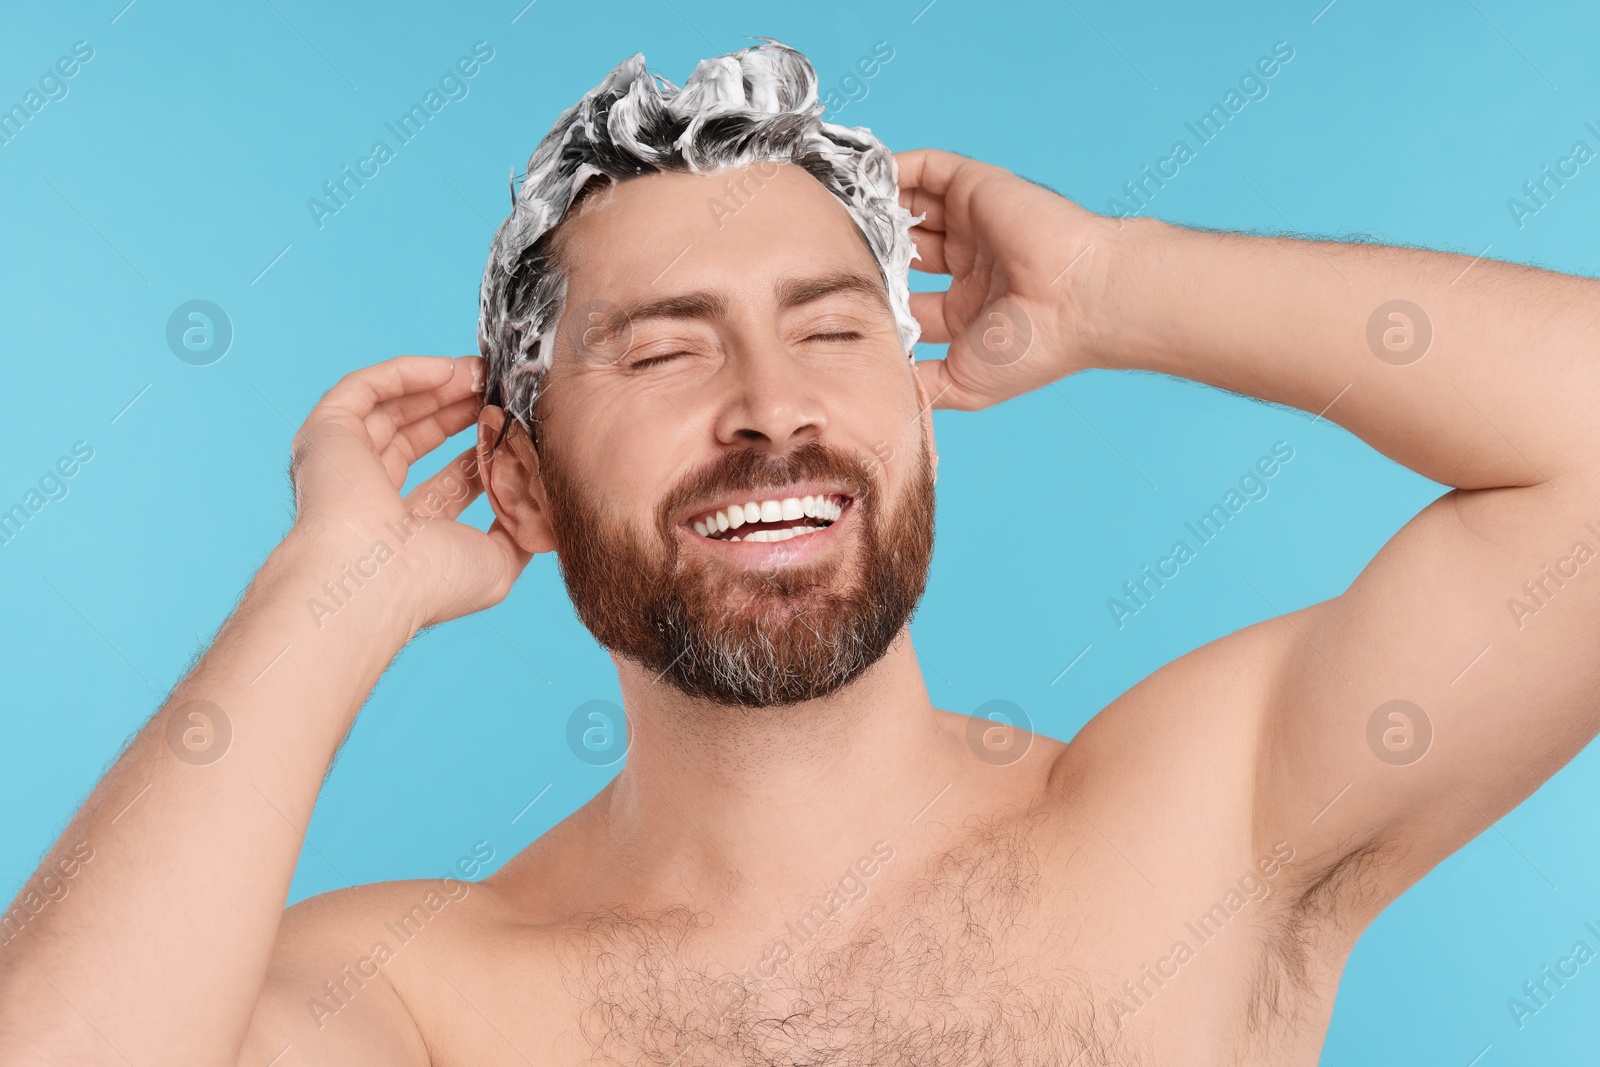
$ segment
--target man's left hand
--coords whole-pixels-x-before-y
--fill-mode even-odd
[[[933,148],[897,153],[901,205],[927,217],[911,231],[920,257],[911,263],[915,269],[952,277],[947,292],[911,293],[911,309],[921,326],[923,342],[949,345],[946,359],[918,361],[916,369],[935,407],[978,410],[1033,390],[1090,366],[1100,333],[1094,310],[1116,250],[1116,222],[1093,214],[1065,198],[997,166]]]

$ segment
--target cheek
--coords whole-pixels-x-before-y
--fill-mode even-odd
[[[886,461],[885,453],[906,457],[915,455],[921,433],[921,412],[913,383],[905,374],[875,374],[838,398],[832,425],[841,441],[857,442]]]
[[[694,427],[698,414],[671,403],[659,394],[637,397],[613,397],[586,420],[580,431],[588,436],[581,446],[590,459],[590,474],[596,486],[605,486],[605,497],[628,502],[625,509],[632,513],[659,500],[665,490],[681,476],[686,463],[704,444],[704,435]]]

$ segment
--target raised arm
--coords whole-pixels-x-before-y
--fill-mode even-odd
[[[1261,840],[1295,840],[1326,869],[1341,871],[1329,900],[1366,919],[1453,850],[1480,833],[1572,758],[1600,729],[1600,579],[1584,573],[1600,549],[1600,439],[1594,432],[1600,395],[1600,282],[1509,264],[1429,251],[1185,231],[1154,222],[1135,222],[1126,226],[1123,262],[1103,294],[1103,311],[1122,325],[1106,334],[1099,365],[1164,371],[1322,414],[1400,463],[1452,489],[1422,511],[1390,540],[1342,595],[1290,615],[1275,696],[1261,723],[1257,804]]]
[[[1362,921],[1534,790],[1600,730],[1600,438],[1594,431],[1600,398],[1600,360],[1595,359],[1600,282],[1456,255],[1376,246],[1186,231],[1157,221],[1102,219],[1007,171],[948,153],[926,150],[900,154],[902,203],[929,216],[915,233],[926,269],[953,276],[948,294],[916,294],[913,305],[928,341],[950,343],[948,358],[918,367],[941,406],[979,408],[1085,368],[1152,369],[1300,408],[1346,427],[1385,455],[1453,488],[1399,531],[1343,594],[1270,623],[1279,649],[1268,706],[1239,710],[1256,718],[1255,828],[1258,844],[1290,840],[1308,866],[1322,874],[1316,905]],[[1019,335],[1031,342],[1025,354],[1004,346]]]
[[[480,360],[401,357],[344,377],[318,404],[295,439],[296,524],[272,553],[207,651],[95,788],[7,913],[0,949],[0,1061],[9,1064],[234,1063],[257,1010],[297,858],[323,777],[362,704],[393,657],[420,628],[492,604],[503,596],[527,559],[498,529],[486,534],[452,521],[479,490],[469,452],[402,500],[398,491],[412,462],[473,422],[478,405],[473,382]],[[51,901],[35,909],[29,894]]]

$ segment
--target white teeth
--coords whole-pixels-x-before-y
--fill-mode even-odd
[[[737,542],[742,539],[736,535],[728,539],[733,542]]]
[[[734,505],[691,523],[696,533],[702,536],[732,541],[741,539],[737,537],[718,538],[718,534],[756,522],[774,523],[805,518],[814,518],[830,523],[837,521],[842,514],[842,506],[824,493],[804,496],[748,502],[742,505]],[[820,527],[801,525],[788,530],[770,531],[750,531],[744,540],[774,541],[816,532]]]
[[[766,543],[778,542],[819,532],[821,528],[806,526],[799,526],[780,530],[763,530],[751,531],[743,540]],[[739,540],[735,537],[728,540]]]

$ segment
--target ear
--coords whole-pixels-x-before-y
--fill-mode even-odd
[[[934,484],[937,483],[938,456],[932,416],[933,407],[924,376],[916,372],[916,362],[907,360],[911,364],[912,376],[915,386],[920,415],[927,438]]]
[[[555,551],[555,542],[547,518],[547,498],[540,474],[537,454],[524,427],[514,420],[504,439],[491,456],[490,451],[508,417],[502,408],[486,404],[479,414],[477,454],[486,495],[499,523],[522,549],[534,554]]]

